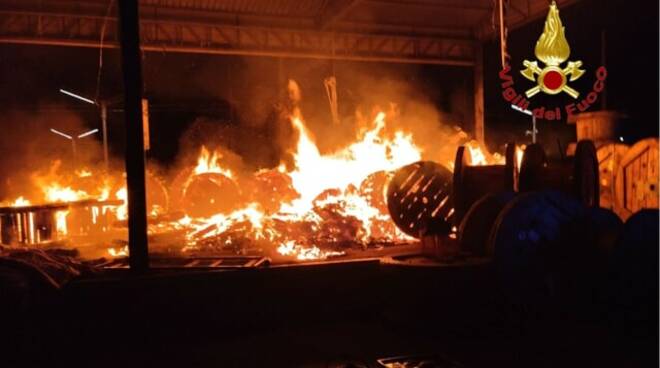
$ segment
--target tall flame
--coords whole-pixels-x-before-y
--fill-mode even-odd
[[[535,51],[535,56],[549,66],[557,66],[567,60],[570,54],[570,47],[565,37],[564,30],[555,1],[553,1],[550,6],[543,32],[536,44]]]
[[[385,125],[385,113],[381,112],[376,115],[374,122],[375,127],[365,133],[361,140],[340,151],[325,156],[320,153],[303,122],[299,117],[292,117],[292,123],[294,127],[300,134],[295,155],[296,168],[293,172],[289,173],[294,187],[301,197],[293,202],[293,206],[285,209],[285,212],[303,213],[309,211],[312,207],[314,198],[325,190],[333,188],[345,188],[351,185],[359,186],[360,182],[371,173],[382,170],[392,170],[421,159],[421,149],[414,145],[411,136],[401,132],[397,132],[392,140],[383,139],[380,135]]]
[[[202,146],[197,165],[194,170],[195,174],[210,173],[220,173],[230,178],[233,178],[233,173],[229,170],[220,166],[220,162],[223,156],[220,152],[215,151],[212,153],[204,146]]]

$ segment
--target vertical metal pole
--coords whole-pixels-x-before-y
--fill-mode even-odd
[[[104,163],[106,172],[110,171],[109,170],[108,146],[107,127],[107,105],[103,102],[101,102],[101,115],[102,125],[103,143]]]
[[[601,65],[607,68],[606,63],[606,31],[604,28],[601,32]],[[607,89],[604,89],[601,94],[600,99],[601,97],[601,110],[604,110],[603,111],[607,109]]]
[[[129,264],[132,270],[139,272],[148,269],[147,215],[146,206],[145,169],[144,142],[142,120],[142,84],[139,29],[138,2],[133,0],[119,0],[119,29],[124,87],[126,142],[126,152],[125,156],[128,197],[129,256]]]
[[[481,43],[478,40],[475,44],[475,62],[473,70],[474,77],[474,134],[477,141],[483,145],[485,143],[484,120],[484,101],[483,78],[483,51]]]
[[[532,143],[536,144],[536,136],[537,132],[536,123],[536,118],[533,114],[532,118],[533,122],[532,133]]]
[[[76,138],[74,137],[71,138],[72,146],[72,161],[75,167],[77,164],[77,155]]]
[[[505,45],[504,13],[503,8],[503,0],[498,0],[499,18],[499,22],[500,40],[500,44],[501,66],[503,70],[506,66]]]

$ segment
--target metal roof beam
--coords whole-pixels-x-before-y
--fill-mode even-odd
[[[237,26],[203,23],[188,23],[165,20],[143,19],[140,23],[142,49],[150,51],[237,55],[330,59],[471,66],[474,62],[474,45],[471,40],[450,39],[438,37],[403,36],[351,33],[323,32],[304,29],[284,29],[250,26]],[[11,43],[87,47],[99,47],[103,21],[96,16],[0,11],[0,43]],[[116,48],[118,44],[116,19],[109,18],[105,33],[104,47]]]
[[[347,2],[340,6],[334,8],[330,7],[326,7],[326,9],[323,13],[319,15],[317,22],[317,27],[321,30],[325,30],[332,26],[336,22],[340,20],[364,0],[347,0]]]

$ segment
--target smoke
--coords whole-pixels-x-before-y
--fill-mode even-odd
[[[323,61],[264,58],[230,58],[221,63],[211,58],[200,65],[192,82],[196,91],[202,91],[210,96],[230,103],[232,112],[226,119],[200,117],[194,120],[179,141],[180,150],[171,172],[171,177],[195,162],[201,146],[223,152],[223,163],[233,171],[249,173],[264,168],[273,168],[284,162],[290,169],[293,164],[291,154],[297,140],[297,134],[290,124],[290,115],[301,114],[323,155],[332,153],[354,142],[361,132],[371,128],[376,115],[380,110],[387,113],[385,134],[390,138],[398,130],[412,135],[416,144],[423,150],[423,158],[446,165],[454,160],[456,148],[468,140],[468,135],[458,127],[466,125],[466,90],[462,82],[449,82],[440,85],[424,78],[426,74],[447,75],[444,70],[434,70],[427,67],[339,62],[335,66]],[[334,73],[336,77],[340,124],[334,124],[323,80]]]
[[[58,105],[50,105],[36,107],[32,112],[21,110],[10,110],[5,113],[2,119],[3,126],[12,128],[5,129],[0,137],[0,186],[0,201],[12,200],[19,195],[29,197],[39,197],[41,190],[34,185],[33,176],[39,173],[49,173],[56,162],[61,172],[70,172],[83,167],[92,168],[99,167],[102,163],[103,155],[102,147],[100,143],[100,132],[95,136],[89,136],[76,141],[76,152],[74,156],[71,140],[54,133],[49,129],[54,129],[70,136],[76,136],[91,129],[83,120],[81,116]]]
[[[412,135],[416,144],[423,150],[423,158],[445,164],[452,161],[457,146],[467,140],[467,135],[456,127],[465,125],[467,105],[460,106],[466,99],[464,85],[445,70],[417,66],[364,63],[316,61],[298,59],[190,57],[191,78],[176,73],[170,78],[148,77],[148,86],[157,104],[159,95],[186,100],[195,96],[227,102],[231,107],[226,118],[199,115],[178,138],[178,152],[173,162],[163,162],[168,170],[151,160],[147,164],[149,173],[161,175],[172,181],[181,171],[194,166],[202,146],[222,153],[223,164],[235,172],[248,174],[263,168],[275,168],[283,162],[291,168],[292,162],[291,152],[297,140],[297,132],[291,127],[289,116],[299,111],[322,153],[329,154],[350,145],[364,131],[373,127],[373,119],[379,111],[387,112],[385,134],[391,137],[395,131],[403,131]],[[39,106],[34,112],[8,111],[3,118],[5,126],[11,126],[0,138],[0,201],[38,192],[29,176],[36,172],[48,172],[53,161],[61,160],[60,171],[69,172],[80,166],[101,170],[103,157],[100,132],[77,142],[75,161],[71,141],[48,131],[52,128],[73,136],[97,126],[93,116],[69,111],[61,105]],[[323,80],[332,75],[336,76],[339,124],[334,124]],[[167,129],[167,121],[157,121],[165,115],[153,115],[151,129]],[[159,56],[157,63],[161,72],[168,64],[169,56]],[[122,159],[115,157],[111,166],[121,172],[124,165]],[[153,54],[145,66],[148,76],[153,74],[154,58]]]

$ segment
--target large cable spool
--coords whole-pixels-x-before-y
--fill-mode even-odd
[[[209,217],[218,214],[228,214],[233,210],[237,209],[241,202],[241,197],[238,185],[230,178],[220,173],[204,173],[193,176],[187,184],[183,192],[183,208],[186,214],[191,217]]]
[[[247,195],[250,201],[259,203],[267,212],[275,212],[281,207],[282,203],[287,203],[299,197],[294,187],[290,176],[275,169],[271,169],[255,173],[247,184],[242,186],[247,191]]]
[[[453,200],[455,212],[454,220],[454,224],[458,226],[466,213],[474,203],[485,195],[490,193],[509,192],[517,191],[518,172],[517,161],[515,158],[516,149],[515,144],[509,142],[506,146],[504,165],[493,165],[471,166],[471,156],[468,150],[465,146],[460,146],[457,151],[455,161],[453,179]]]
[[[494,261],[504,289],[515,302],[541,309],[560,304],[574,312],[587,312],[584,306],[593,304],[595,290],[602,280],[613,241],[618,237],[622,224],[615,214],[606,209],[587,207],[571,195],[557,191],[522,193],[506,205],[499,215],[491,231],[488,244],[494,251]]]
[[[397,170],[389,183],[387,191],[387,206],[392,219],[399,229],[408,235],[419,238],[423,233],[448,234],[451,228],[451,218],[454,212],[451,199],[451,191],[452,173],[446,168],[432,161],[420,161],[405,166]]]
[[[623,159],[630,147],[622,143],[610,142],[600,145],[597,149],[597,155],[599,168],[600,200],[600,206],[609,209],[614,209],[616,205],[615,200],[615,187],[616,175]]]
[[[519,192],[525,192],[547,190],[557,190],[569,194],[587,206],[592,207],[599,207],[600,195],[598,161],[594,143],[585,139],[577,144],[574,156],[556,160],[549,160],[540,144],[529,145],[525,150],[521,164],[519,180]]]
[[[574,227],[585,214],[586,209],[580,202],[562,192],[551,191],[549,192],[536,192],[521,194],[507,205],[498,216],[489,238],[489,247],[494,250],[494,259],[504,290],[508,291],[511,298],[516,302],[541,306],[557,297],[560,280],[558,276],[565,267],[563,263],[570,260],[569,254],[580,245],[574,237],[576,233]]]
[[[658,180],[658,138],[647,138],[636,143],[627,151],[622,160],[617,172],[615,184],[615,197],[616,203],[615,210],[624,220],[634,213],[642,209],[659,207],[658,196],[659,185]]]
[[[656,209],[644,209],[632,215],[625,223],[623,231],[614,250],[611,265],[609,272],[610,276],[608,284],[608,307],[607,314],[617,331],[623,336],[636,339],[657,335],[659,287],[658,281],[659,231],[660,212]]]
[[[489,235],[498,215],[507,204],[515,197],[515,193],[511,191],[495,193],[486,194],[472,205],[465,215],[458,228],[458,240],[461,251],[472,254],[479,255],[492,255],[493,251],[487,247]]]

